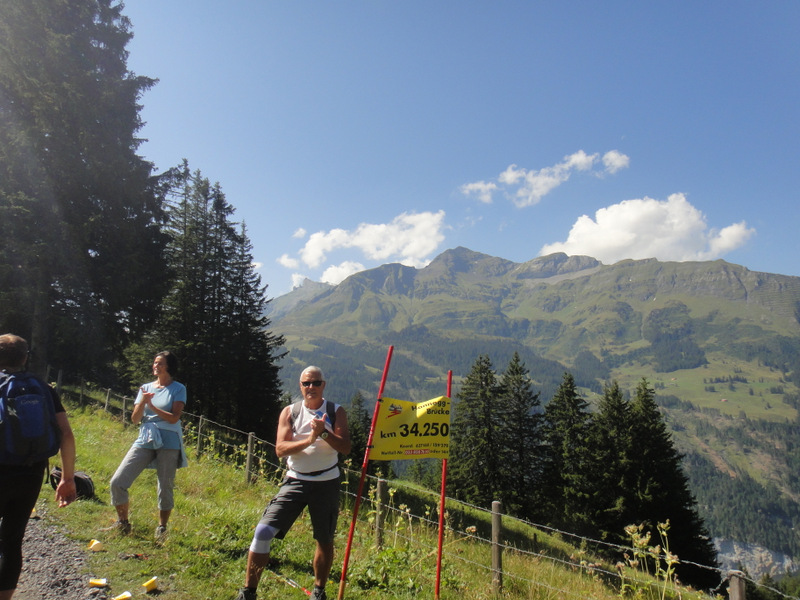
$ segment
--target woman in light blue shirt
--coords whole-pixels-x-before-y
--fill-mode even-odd
[[[111,480],[111,502],[115,507],[118,519],[111,528],[125,534],[131,531],[129,516],[129,488],[145,468],[157,469],[158,488],[159,524],[156,529],[155,535],[158,542],[163,542],[169,518],[174,506],[174,482],[177,468],[187,466],[180,419],[186,402],[186,389],[184,385],[174,380],[173,376],[177,369],[177,359],[174,354],[164,350],[156,355],[152,367],[156,380],[143,385],[139,391],[131,417],[132,422],[140,424],[139,434]]]

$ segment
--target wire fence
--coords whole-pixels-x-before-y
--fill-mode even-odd
[[[718,586],[702,595],[708,598],[727,596],[733,600],[745,600],[745,587],[756,590],[757,597],[800,599],[752,579],[745,572],[725,570],[679,559],[659,547],[624,546],[590,538],[509,515],[501,514],[502,531],[492,531],[492,510],[447,497],[446,501],[444,559],[472,571],[485,573],[487,582],[496,588],[498,582],[508,581],[515,589],[540,589],[546,597],[586,599],[591,598],[556,585],[531,578],[529,565],[533,562],[582,574],[588,580],[601,581],[616,590],[640,591],[674,584],[674,579],[665,577],[675,565],[682,564],[709,571],[719,579]],[[248,482],[263,479],[279,482],[286,469],[275,453],[275,444],[258,438],[251,432],[234,429],[184,410],[182,417],[185,446],[194,449],[198,457],[205,455],[239,468]],[[382,500],[378,491],[384,480],[367,474],[367,493],[373,514],[381,513],[375,523],[395,523],[390,529],[376,530],[376,541],[392,536],[392,546],[401,542],[407,547],[415,547],[424,555],[436,556],[438,548],[435,535],[414,535],[415,531],[435,532],[438,528],[439,491],[432,491],[394,481],[389,484],[389,501]],[[119,417],[124,424],[129,424],[135,398],[118,394],[110,389],[88,391],[82,383],[77,401],[82,405],[101,405],[103,410]],[[351,518],[361,474],[348,460],[339,465],[343,473],[345,498],[343,509]],[[452,547],[457,541],[470,541],[485,548],[486,562],[478,562]],[[498,549],[507,560],[500,570],[491,558],[492,548]],[[653,572],[639,568],[646,561],[655,566]],[[681,597],[679,589],[675,587],[676,597]],[[615,564],[609,557],[619,557]]]

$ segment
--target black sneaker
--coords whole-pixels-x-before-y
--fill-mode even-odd
[[[324,588],[315,586],[310,596],[311,600],[327,600],[327,596],[326,592]]]
[[[240,589],[236,600],[257,600],[257,596],[255,591],[246,589],[245,588]]]

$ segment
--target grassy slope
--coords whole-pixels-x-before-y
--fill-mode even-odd
[[[45,505],[44,513],[62,524],[68,534],[86,546],[92,538],[104,542],[104,552],[87,552],[90,571],[85,576],[108,578],[113,596],[128,590],[140,597],[142,583],[153,576],[158,576],[160,594],[165,598],[220,600],[233,598],[243,578],[246,553],[253,528],[267,500],[275,491],[275,485],[263,482],[246,485],[243,472],[212,458],[193,459],[189,468],[178,471],[175,508],[167,542],[160,548],[152,540],[157,517],[155,472],[147,471],[132,485],[131,517],[134,532],[128,537],[100,530],[115,521],[114,509],[108,505],[108,481],[135,436],[135,430],[90,407],[69,410],[78,443],[78,468],[92,474],[99,499],[79,502],[63,510],[53,509],[52,494],[44,491],[39,502]],[[346,598],[408,598],[433,594],[435,563],[433,531],[416,523],[409,523],[402,510],[387,522],[386,551],[378,554],[373,545],[368,501],[360,511],[365,520],[356,528]],[[571,562],[590,561],[589,555],[540,532],[537,536],[542,555],[507,552],[504,561],[506,598],[556,598],[565,595],[606,599],[619,597],[595,573],[545,557],[573,557]],[[447,535],[441,597],[465,600],[491,598],[489,546],[458,534]],[[312,582],[310,524],[304,515],[284,542],[275,542],[272,551],[280,572],[309,588]],[[259,597],[302,598],[306,595],[269,573],[264,574]],[[340,521],[333,579],[338,579],[351,514],[345,510]],[[386,578],[383,588],[360,589],[357,580]],[[520,525],[513,525],[521,539],[531,538],[531,531]],[[328,597],[335,597],[338,584],[330,583]],[[467,518],[461,514],[449,518],[460,520]]]

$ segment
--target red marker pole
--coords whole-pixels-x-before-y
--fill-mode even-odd
[[[441,567],[443,547],[444,525],[444,519],[446,495],[447,463],[447,459],[442,459],[442,475],[439,517],[438,544],[436,573],[435,592],[435,600],[439,600],[440,594]],[[447,397],[451,399],[452,375],[452,370],[448,371],[447,388]]]
[[[350,526],[343,564],[338,595],[338,600],[343,600],[346,583],[347,570],[357,517],[360,506],[361,500],[373,438],[374,431],[376,426],[386,380],[393,351],[393,346],[390,346],[388,350],[375,408],[366,447],[358,489],[354,505],[352,521]]]

